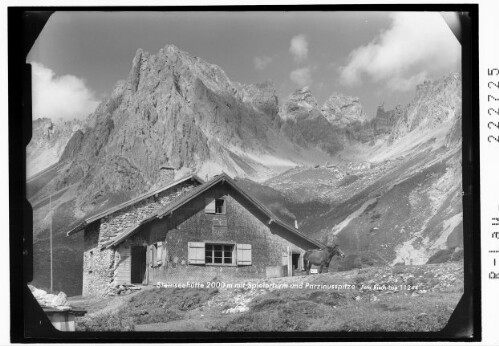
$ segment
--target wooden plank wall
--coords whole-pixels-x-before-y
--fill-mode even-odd
[[[129,245],[124,245],[122,244],[118,247],[117,252],[120,257],[119,264],[117,268],[116,267],[116,272],[114,281],[116,285],[123,284],[130,284],[131,278],[131,249]]]

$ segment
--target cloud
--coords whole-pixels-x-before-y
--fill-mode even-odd
[[[355,86],[361,83],[364,75],[374,82],[383,83],[390,90],[398,90],[403,91],[412,89],[426,78],[432,75],[448,72],[458,69],[461,56],[461,46],[438,13],[418,13],[414,12],[404,13],[400,12],[391,14],[392,22],[390,28],[380,34],[368,44],[357,48],[350,53],[347,64],[339,68],[340,74],[340,81],[346,86]]]
[[[77,118],[84,118],[94,111],[99,102],[94,93],[86,85],[84,80],[72,75],[56,76],[52,70],[37,62],[32,62],[32,107],[33,117],[48,117],[53,119],[60,118],[67,120]]]
[[[312,68],[309,66],[301,68],[294,70],[290,73],[290,79],[296,84],[300,87],[309,86],[312,84],[312,75],[311,77]]]
[[[267,56],[262,56],[264,57],[254,57],[253,63],[254,62],[255,69],[260,70],[264,70],[267,66],[272,60],[272,58]]]
[[[307,59],[308,55],[308,43],[305,35],[301,34],[295,36],[291,39],[290,46],[289,50],[292,55],[295,62],[298,63],[303,62]]]

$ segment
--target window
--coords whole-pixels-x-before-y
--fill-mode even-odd
[[[252,265],[252,249],[251,244],[227,244],[199,242],[188,242],[188,263],[194,265],[227,265],[248,266]]]
[[[205,208],[205,212],[211,214],[225,214],[226,212],[226,201],[222,198],[216,198],[218,199],[207,200],[206,206]]]
[[[215,214],[225,214],[225,200],[223,199],[216,199],[215,202]]]
[[[233,264],[233,257],[234,245],[228,244],[205,244],[205,263],[210,264]]]

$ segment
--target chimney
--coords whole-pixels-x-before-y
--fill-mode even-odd
[[[299,227],[298,228],[298,223],[296,219],[295,220],[294,225],[295,223],[295,228],[298,229]]]
[[[165,186],[174,181],[175,172],[175,168],[165,165],[161,165],[160,168],[159,180],[156,184],[158,187]]]

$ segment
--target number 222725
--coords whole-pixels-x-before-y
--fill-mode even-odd
[[[493,81],[489,81],[487,85],[489,89],[492,89],[499,90],[499,81],[495,83]],[[491,68],[493,69],[488,69],[488,75],[491,76],[495,76],[499,75],[499,69],[497,68]],[[488,109],[488,114],[491,115],[494,113],[499,116],[499,107],[496,109],[491,107],[489,108]],[[490,142],[495,141],[499,143],[499,137],[494,137],[493,135],[489,135],[487,139],[489,143]],[[491,129],[491,125],[496,128],[499,129],[499,121],[495,123],[491,121],[487,125],[489,129]],[[487,101],[490,102],[499,101],[499,99],[492,95],[488,95]]]

